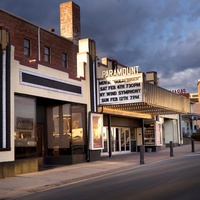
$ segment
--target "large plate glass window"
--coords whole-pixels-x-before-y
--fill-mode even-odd
[[[31,98],[19,96],[15,96],[15,127],[14,132],[15,146],[15,157],[18,158],[24,158],[29,157],[36,156],[36,143],[37,145],[36,138],[36,107],[35,98]]]

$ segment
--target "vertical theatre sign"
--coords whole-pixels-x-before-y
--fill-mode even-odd
[[[131,103],[135,103],[142,102],[142,90],[143,78],[143,74],[138,72],[139,65],[134,67],[122,68],[114,70],[110,70],[102,71],[102,79],[98,79],[99,100],[98,104],[101,105],[120,104]]]
[[[11,135],[10,126],[10,99],[10,72],[10,45],[9,34],[8,30],[4,27],[0,26],[0,83],[1,92],[0,99],[0,151],[10,151],[10,133]]]

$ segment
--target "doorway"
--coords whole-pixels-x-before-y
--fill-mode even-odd
[[[121,145],[121,151],[130,151],[130,129],[128,128],[120,128]]]
[[[111,145],[112,152],[129,152],[131,150],[130,133],[130,128],[115,127],[111,127]],[[103,129],[104,133],[104,148],[102,152],[103,153],[108,153],[109,149],[109,142],[108,131],[108,127],[104,127]]]

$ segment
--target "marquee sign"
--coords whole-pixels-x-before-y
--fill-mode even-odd
[[[127,70],[123,70],[124,69],[123,67],[122,71],[121,75],[117,75],[120,73],[114,72],[109,72],[112,70],[107,70],[109,71],[108,73],[104,72],[102,72],[102,77],[104,77],[103,79],[99,80],[98,79],[99,99],[99,105],[100,105],[121,104],[142,102],[142,90],[143,78],[143,74],[138,72],[136,69],[135,71],[132,69],[128,70],[125,68]],[[106,74],[107,76],[104,75]]]

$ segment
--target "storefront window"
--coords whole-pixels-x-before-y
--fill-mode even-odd
[[[85,134],[83,133],[87,132],[84,130],[86,129],[85,124],[86,123],[85,120],[86,119],[85,112],[85,106],[79,105],[73,105],[72,108],[72,138],[73,154],[84,154],[85,152]]]
[[[51,156],[57,156],[77,154],[84,154],[85,152],[85,141],[86,141],[85,137],[86,130],[85,125],[86,123],[85,118],[86,120],[85,113],[85,106],[79,105],[64,104],[64,105],[55,106],[49,107],[47,109],[47,118],[48,146],[48,155]]]
[[[70,123],[71,119],[70,110],[70,105],[65,104],[67,105],[63,105],[48,107],[47,112],[48,135],[48,155],[53,156],[66,155],[71,154],[70,145],[71,136],[70,129]]]
[[[36,148],[37,144],[36,139],[36,129],[35,131],[36,123],[36,105],[35,100],[34,98],[30,98],[18,96],[15,96],[15,130],[14,134],[15,142],[15,157],[18,158],[24,158],[29,157],[36,156]]]

